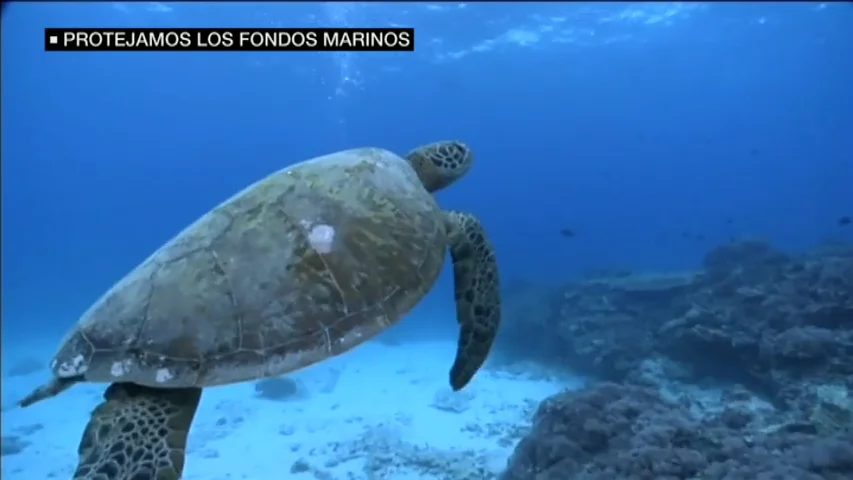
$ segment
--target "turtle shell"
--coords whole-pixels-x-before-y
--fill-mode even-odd
[[[56,377],[82,376],[92,382],[128,382],[155,387],[208,386],[279,375],[339,354],[373,337],[409,311],[434,284],[443,265],[446,243],[443,213],[406,160],[384,149],[362,148],[322,156],[285,168],[246,188],[197,220],[137,267],[94,304],[65,338],[51,364]]]

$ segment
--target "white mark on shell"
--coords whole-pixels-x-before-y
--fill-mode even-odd
[[[335,235],[335,228],[326,224],[321,224],[312,226],[308,234],[308,241],[317,252],[322,254],[326,254],[332,252]]]
[[[159,383],[164,383],[174,378],[173,374],[170,370],[166,368],[162,368],[157,370],[155,374],[155,381]]]
[[[350,336],[354,337],[357,341],[361,341],[361,339],[363,335],[360,331],[356,330],[347,335],[344,336],[338,339],[338,343],[342,344],[347,342],[350,341]]]
[[[60,378],[76,376],[84,374],[88,369],[88,365],[85,364],[85,358],[81,355],[77,355],[69,361],[59,363],[55,360],[52,362],[51,367],[57,374]]]
[[[130,372],[132,364],[130,360],[124,360],[115,362],[111,365],[110,372],[112,376],[117,377],[121,377],[126,375]]]

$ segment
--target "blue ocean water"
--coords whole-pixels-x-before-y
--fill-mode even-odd
[[[849,3],[336,3],[11,2],[2,13],[2,345],[4,351],[26,352],[46,362],[62,335],[102,293],[186,225],[251,182],[290,164],[335,150],[376,145],[402,154],[419,145],[443,139],[461,139],[473,148],[478,161],[465,179],[437,196],[444,207],[474,212],[485,224],[497,251],[504,285],[560,283],[592,270],[671,271],[697,268],[708,250],[744,237],[762,237],[783,251],[802,252],[825,242],[853,242],[853,10]],[[43,27],[205,27],[414,26],[418,44],[414,53],[134,52],[43,52]],[[456,341],[451,270],[447,268],[435,290],[395,332],[402,343],[423,338]],[[4,378],[4,406],[48,377],[44,370],[23,387],[12,389]],[[73,464],[77,439],[55,440]]]

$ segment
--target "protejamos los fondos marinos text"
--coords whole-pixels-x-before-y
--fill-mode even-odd
[[[85,28],[73,29],[45,28],[45,51],[278,51],[413,51],[415,46],[415,33],[413,28],[261,28],[255,29],[191,28],[183,29],[161,28]]]

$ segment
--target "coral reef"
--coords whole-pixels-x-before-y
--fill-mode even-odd
[[[569,366],[579,371],[608,381],[639,383],[648,358],[662,357],[697,380],[703,378],[742,384],[784,408],[796,408],[803,403],[814,403],[819,386],[829,385],[853,386],[853,245],[830,245],[797,255],[778,252],[768,243],[757,240],[745,240],[722,245],[708,252],[699,271],[668,274],[621,274],[588,278],[548,290],[548,308],[540,308],[535,319],[519,318],[512,304],[524,304],[533,294],[527,292],[507,299],[508,329],[525,330],[523,345],[536,345],[530,356],[541,356],[543,342],[548,345],[548,361]]]
[[[762,240],[749,239],[718,246],[707,253],[700,269],[690,272],[646,274],[603,271],[557,287],[527,287],[506,293],[507,325],[523,340],[504,351],[508,354],[561,366],[612,384],[548,399],[539,409],[533,432],[519,445],[504,479],[626,479],[853,478],[853,318],[853,245],[833,244],[796,254],[780,252]],[[529,309],[531,298],[539,298],[538,310]]]
[[[516,447],[501,480],[674,480],[700,478],[704,480],[760,479],[839,480],[853,478],[853,434],[840,432],[822,436],[805,425],[785,425],[767,428],[752,420],[749,411],[730,409],[717,416],[703,418],[695,416],[687,407],[664,400],[654,389],[612,384],[602,384],[582,391],[562,393],[546,399],[540,406],[534,417],[532,430]]]

